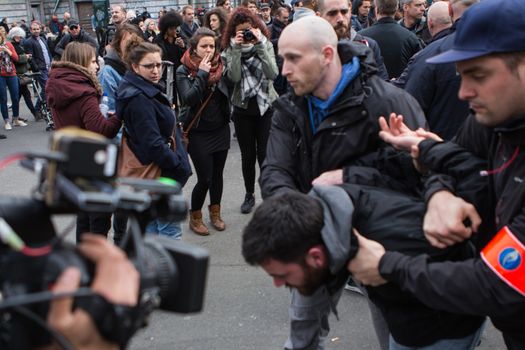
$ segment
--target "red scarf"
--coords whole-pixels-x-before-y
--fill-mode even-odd
[[[208,82],[208,86],[212,86],[216,84],[220,81],[222,75],[223,69],[223,65],[222,61],[218,52],[216,52],[211,62],[211,68],[209,72]],[[190,70],[190,75],[194,78],[197,74],[202,58],[196,55],[191,53],[191,49],[188,49],[184,54],[180,62]]]

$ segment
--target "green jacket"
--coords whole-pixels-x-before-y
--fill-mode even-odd
[[[242,101],[240,89],[241,75],[241,45],[235,45],[227,48],[222,54],[225,64],[227,77],[233,85],[233,92],[231,95],[231,103],[235,106],[240,108],[247,109],[248,105],[248,101]],[[269,81],[269,95],[270,103],[272,103],[279,97],[273,86],[273,80],[278,76],[278,70],[275,58],[275,55],[272,43],[268,40],[255,44],[257,55],[261,58],[263,66],[262,66],[264,75]]]

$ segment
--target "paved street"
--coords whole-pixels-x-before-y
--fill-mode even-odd
[[[253,350],[281,349],[288,331],[287,318],[288,293],[286,289],[278,289],[273,286],[271,279],[264,274],[262,270],[248,266],[244,262],[240,253],[241,231],[250,216],[240,214],[239,207],[244,197],[244,189],[241,172],[240,154],[236,141],[232,139],[232,147],[226,164],[223,209],[223,218],[228,226],[225,232],[212,231],[211,236],[201,237],[188,231],[187,224],[184,224],[184,240],[207,248],[211,254],[211,265],[209,271],[205,309],[201,314],[187,316],[156,312],[153,316],[149,327],[139,332],[132,341],[130,348],[134,350],[177,349],[207,350],[212,349],[224,350],[228,349]],[[345,292],[339,306],[340,321],[333,319],[328,349],[378,349],[371,323],[366,300],[360,296]],[[46,150],[49,133],[44,132],[44,124],[31,122],[26,128],[17,127],[8,132],[0,131],[9,137],[5,140],[0,140],[0,158],[23,150]],[[28,196],[35,182],[34,176],[16,165],[0,172],[0,192],[5,195]],[[504,348],[500,335],[490,324],[478,349],[483,350]],[[188,198],[195,179],[194,175],[183,191]],[[63,227],[70,222],[71,217],[58,219],[57,226]],[[29,115],[23,105],[21,116]],[[257,192],[256,199],[260,204],[260,196]]]

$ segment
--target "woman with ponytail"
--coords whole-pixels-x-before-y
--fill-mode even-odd
[[[199,28],[189,40],[189,48],[182,57],[181,64],[176,73],[176,79],[182,104],[188,107],[186,115],[181,117],[186,130],[191,125],[189,132],[189,144],[188,151],[195,168],[198,180],[192,192],[189,228],[198,235],[208,235],[209,231],[202,219],[201,212],[208,190],[210,194],[209,216],[211,225],[218,231],[224,231],[225,225],[220,214],[220,209],[223,187],[223,171],[230,143],[229,114],[229,106],[228,91],[223,79],[223,65],[216,42],[216,33],[208,28]]]

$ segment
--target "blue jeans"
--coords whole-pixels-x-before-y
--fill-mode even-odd
[[[147,224],[146,231],[147,234],[157,234],[166,236],[173,239],[180,240],[182,237],[182,228],[180,222],[172,222],[156,219]]]
[[[404,346],[396,342],[390,334],[389,343],[389,350],[474,350],[478,344],[485,327],[485,321],[477,331],[470,335],[466,337],[457,339],[442,339],[430,345],[420,347],[416,347]]]
[[[0,76],[0,108],[2,116],[4,121],[8,121],[9,117],[7,103],[7,90],[8,88],[11,98],[13,117],[19,117],[19,82],[17,76]]]

